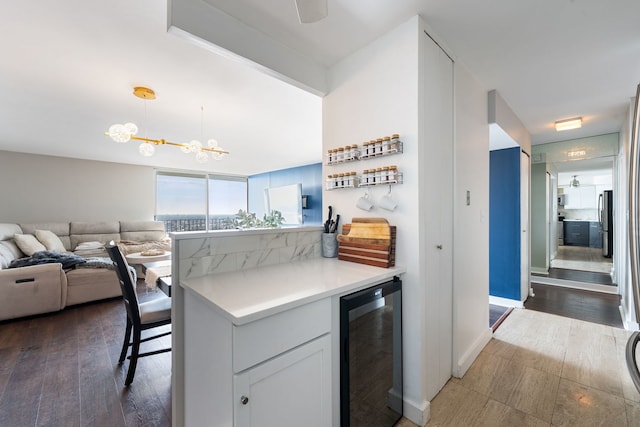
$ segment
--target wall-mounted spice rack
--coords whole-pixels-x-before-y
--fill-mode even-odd
[[[394,134],[391,136],[386,136],[383,138],[379,138],[362,143],[362,147],[355,144],[328,150],[326,157],[326,165],[332,165],[359,160],[365,160],[378,157],[402,153],[403,151],[403,143],[399,138],[399,134]]]
[[[397,166],[387,166],[379,168],[364,170],[358,179],[359,187],[364,187],[380,185],[384,185],[403,184],[403,173],[398,171]]]
[[[371,169],[366,169],[359,175],[354,172],[350,172],[328,175],[326,182],[326,189],[329,190],[351,188],[367,187],[379,185],[391,185],[403,183],[403,173],[398,171],[397,166],[394,165]]]

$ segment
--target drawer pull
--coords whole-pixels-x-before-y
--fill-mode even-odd
[[[24,278],[22,279],[18,279],[14,282],[16,283],[20,283],[35,282],[35,278]]]

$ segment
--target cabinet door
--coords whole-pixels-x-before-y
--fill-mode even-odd
[[[236,427],[281,427],[308,426],[327,427],[331,425],[331,368],[330,335],[327,334],[319,338],[238,374],[234,375],[234,418]]]
[[[580,196],[580,209],[597,209],[597,199],[594,186],[585,186],[579,188]]]
[[[574,187],[564,188],[565,200],[565,204],[563,209],[579,209],[581,206],[581,195]]]

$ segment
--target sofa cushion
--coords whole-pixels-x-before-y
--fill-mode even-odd
[[[97,241],[103,243],[108,242],[112,240],[116,241],[120,240],[119,225],[119,221],[113,222],[97,222],[93,223],[85,222],[71,222],[70,229],[71,249],[74,250],[80,243]]]
[[[8,268],[9,265],[15,258],[13,254],[10,249],[6,246],[2,244],[0,244],[0,269],[4,269]]]
[[[38,240],[45,246],[47,250],[59,252],[64,252],[66,251],[65,247],[63,243],[57,235],[53,232],[49,230],[35,230],[35,235]]]
[[[22,234],[35,234],[35,230],[46,230],[50,231],[56,235],[60,239],[64,246],[67,251],[71,249],[70,244],[70,240],[69,233],[70,227],[68,222],[44,222],[42,223],[23,223],[19,224],[22,230]]]
[[[120,221],[120,232],[122,240],[142,242],[159,241],[166,237],[164,223],[160,221]]]
[[[46,250],[46,247],[39,242],[34,235],[28,234],[23,234],[16,233],[14,236],[14,240],[22,252],[28,256],[30,256],[37,252]]]
[[[10,252],[11,252],[13,259],[25,257],[25,255],[18,247],[13,239],[9,240],[0,241],[0,245],[4,246]]]
[[[13,239],[14,234],[19,233],[24,233],[18,224],[10,223],[0,223],[0,241],[8,240]]]

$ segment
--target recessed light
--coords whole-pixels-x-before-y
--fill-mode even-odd
[[[561,131],[574,129],[581,128],[582,121],[582,117],[577,117],[575,118],[568,119],[557,121],[556,120],[555,125],[556,131]]]

